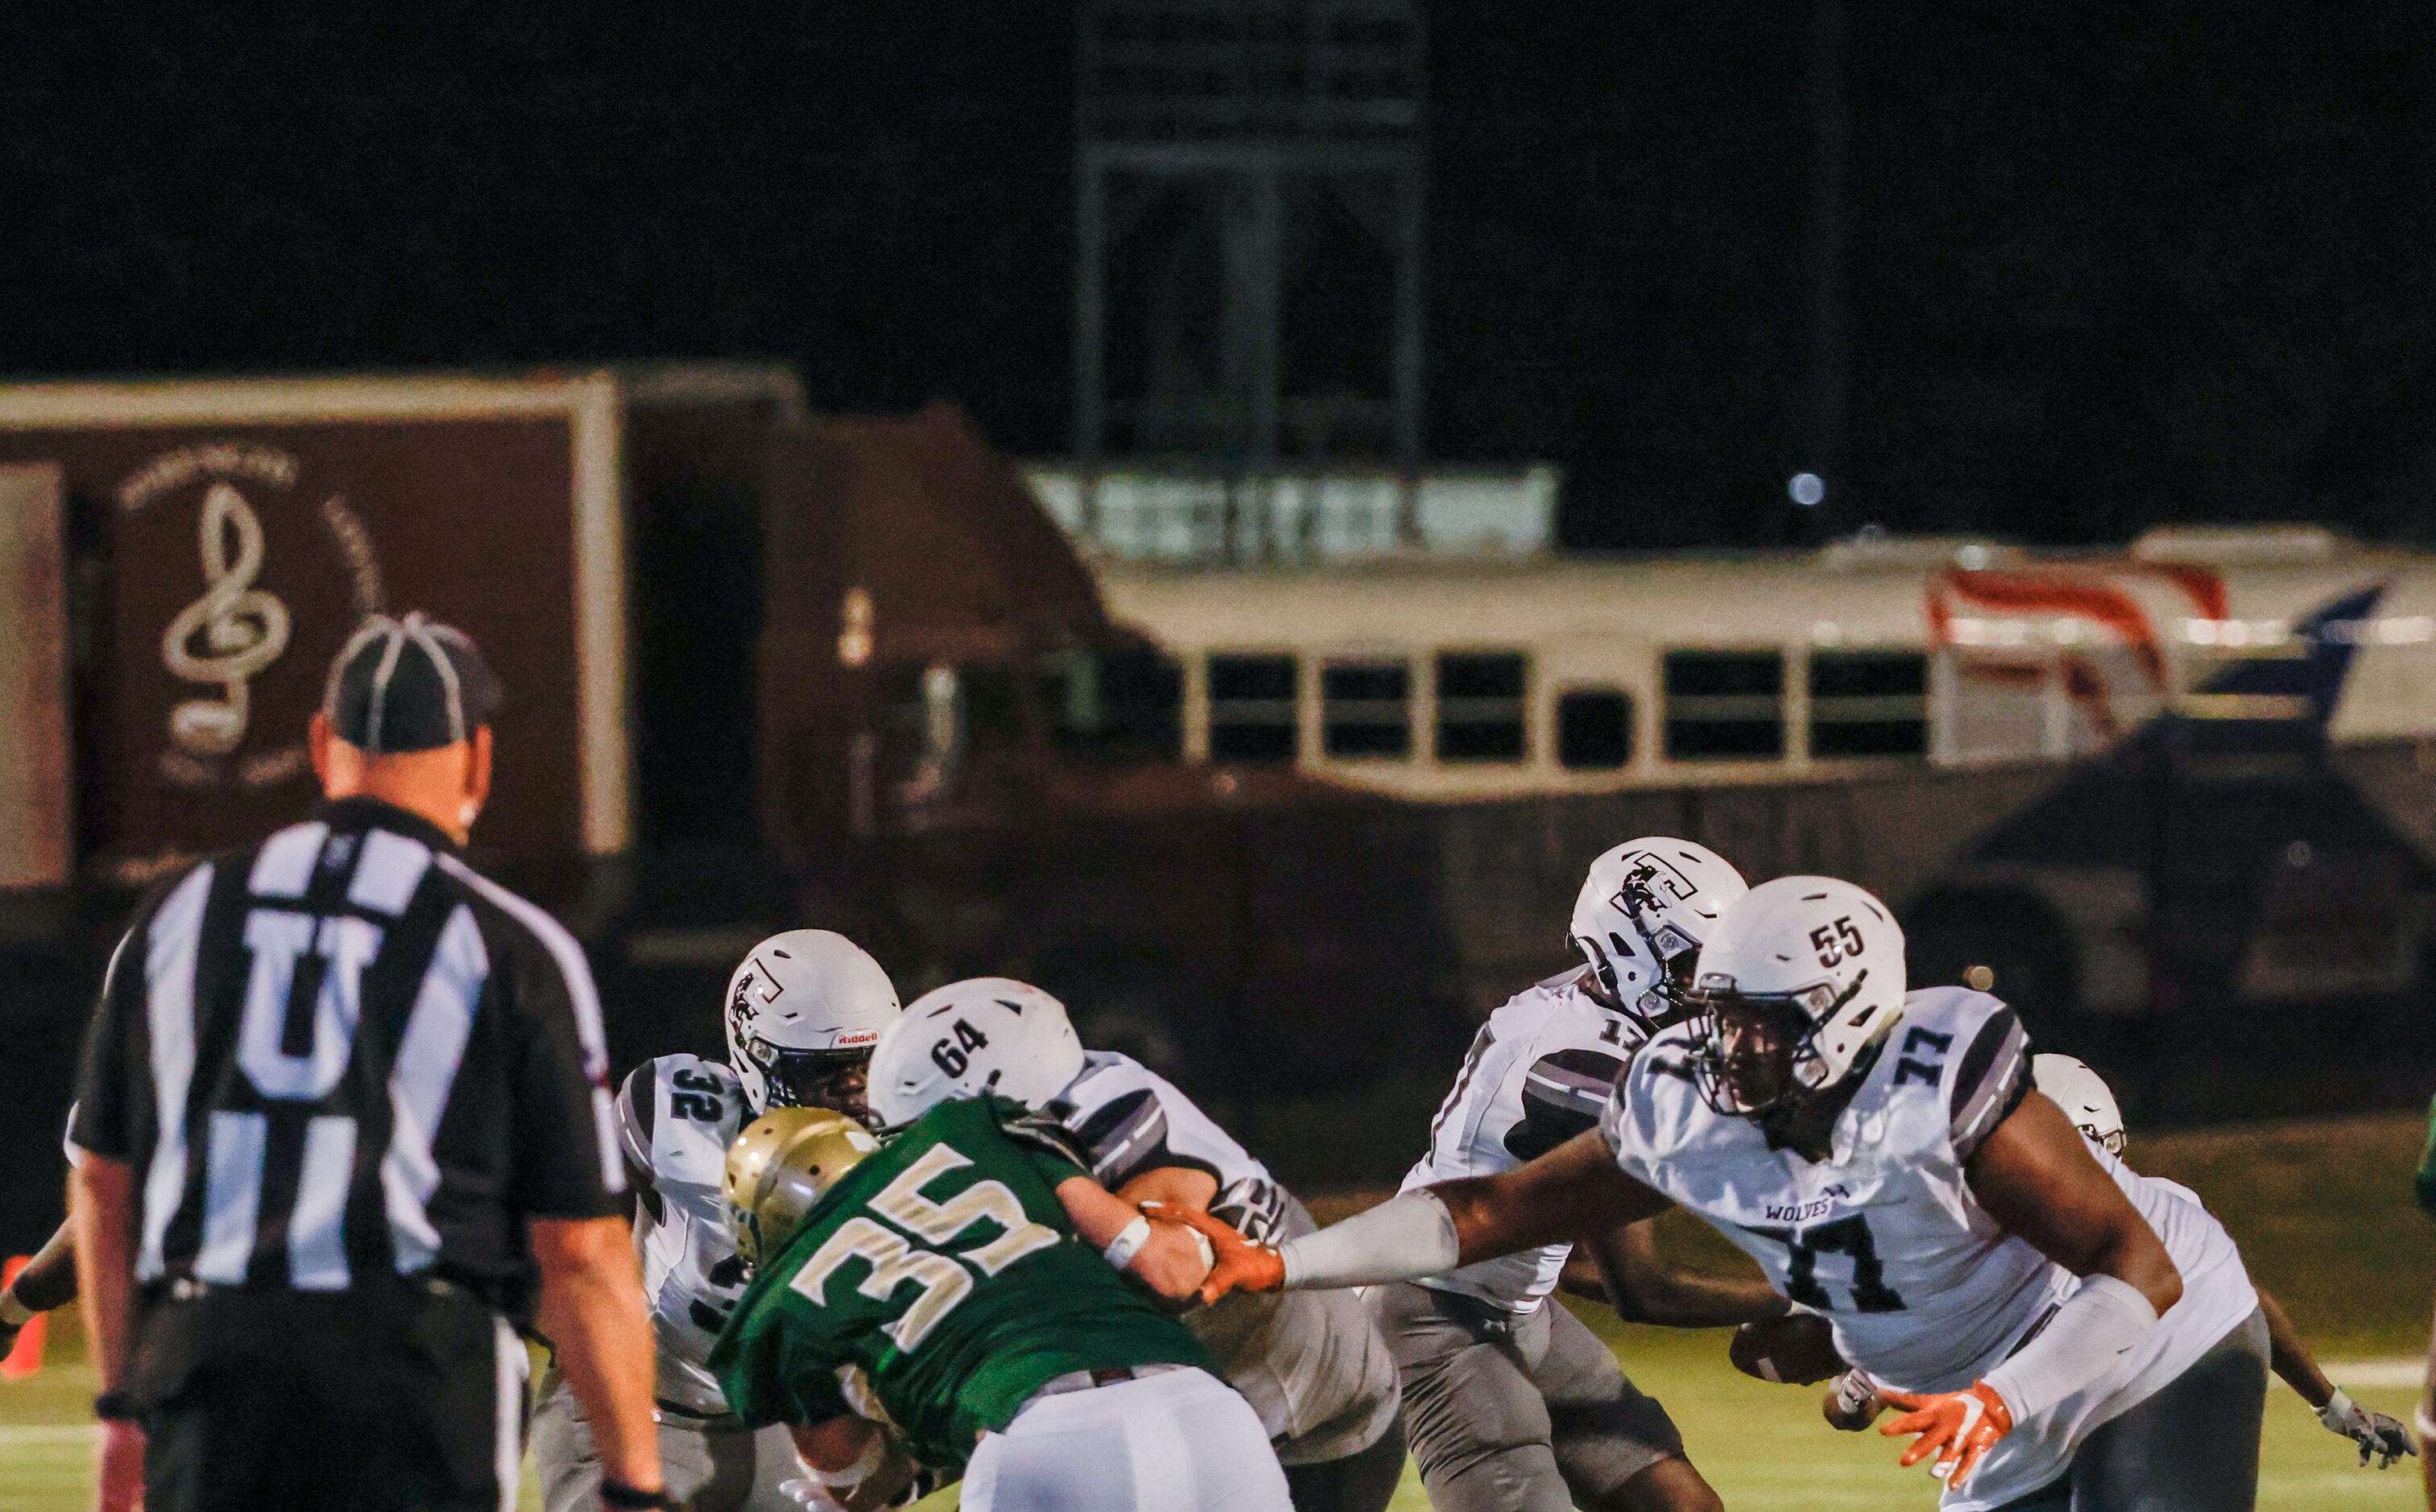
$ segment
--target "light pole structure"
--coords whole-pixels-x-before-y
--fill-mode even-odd
[[[1092,481],[1114,459],[1147,459],[1227,480],[1228,544],[1234,544],[1235,486],[1334,458],[1391,463],[1406,479],[1401,523],[1408,534],[1422,448],[1425,27],[1417,0],[1083,0],[1079,21],[1073,457],[1085,483],[1085,529],[1093,524]]]

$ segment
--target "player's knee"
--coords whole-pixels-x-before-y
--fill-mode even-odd
[[[1723,1512],[1724,1502],[1686,1458],[1672,1456],[1654,1463],[1596,1502],[1588,1512]]]

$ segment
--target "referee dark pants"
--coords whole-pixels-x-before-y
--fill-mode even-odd
[[[444,1281],[403,1278],[337,1294],[210,1289],[188,1283],[147,1298],[141,1310],[130,1383],[147,1429],[147,1512],[499,1512],[516,1506],[527,1359],[522,1343],[503,1318],[471,1294]]]

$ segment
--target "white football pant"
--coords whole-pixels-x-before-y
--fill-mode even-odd
[[[962,1482],[965,1512],[1291,1512],[1286,1482],[1257,1415],[1239,1394],[1202,1369],[1186,1369],[1036,1399],[1001,1432],[983,1435]]]

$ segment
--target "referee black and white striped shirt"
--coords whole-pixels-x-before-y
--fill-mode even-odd
[[[74,1143],[136,1168],[141,1188],[138,1283],[332,1293],[362,1289],[375,1277],[433,1272],[514,1312],[528,1273],[525,1220],[607,1216],[623,1188],[599,1001],[580,946],[542,910],[470,869],[444,833],[419,817],[370,797],[336,800],[256,846],[206,860],[155,890],[113,956],[82,1066]]]

